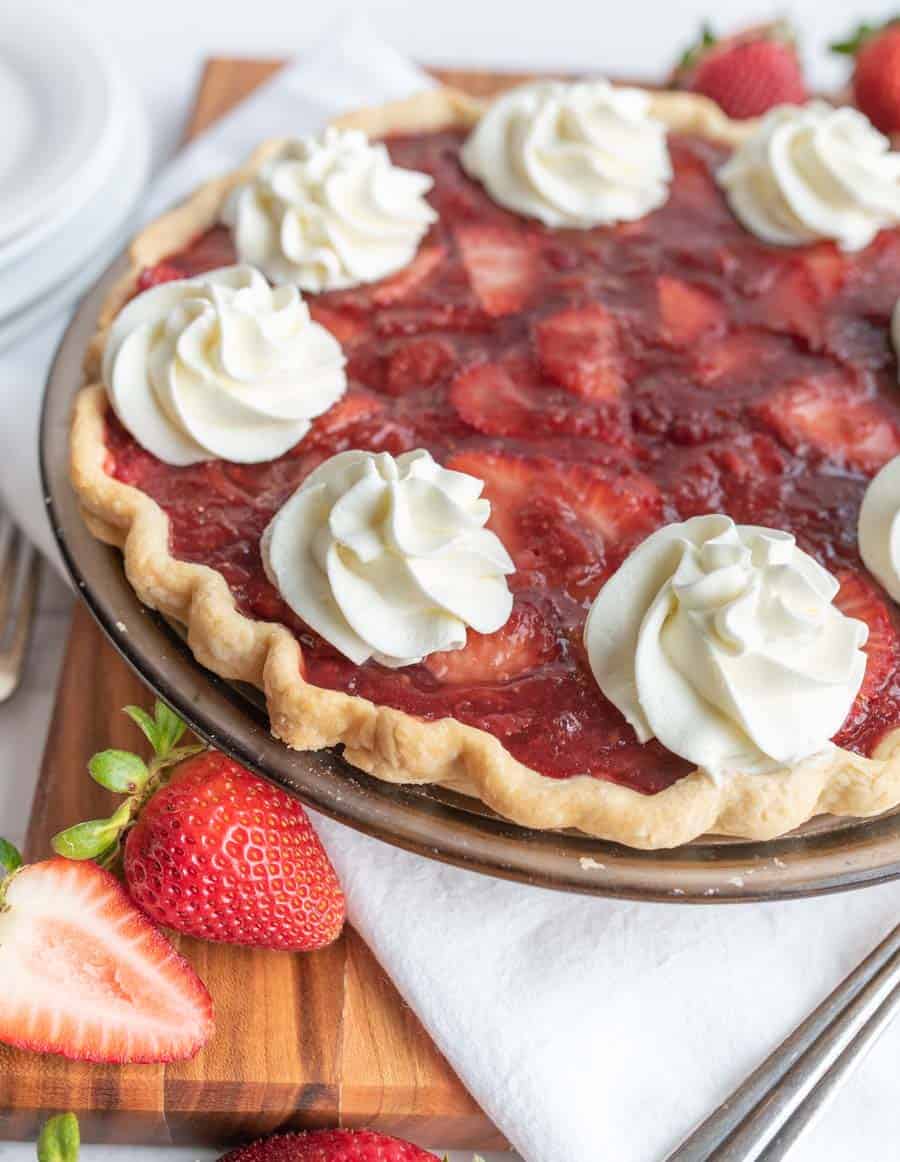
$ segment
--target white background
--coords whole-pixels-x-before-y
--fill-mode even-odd
[[[712,14],[717,29],[788,13],[798,27],[812,82],[821,87],[840,85],[847,73],[842,61],[829,60],[824,47],[861,19],[892,15],[895,3],[875,2],[858,11],[840,0],[803,0],[781,8],[732,0],[703,0],[612,3],[607,0],[557,0],[539,5],[530,0],[405,0],[333,5],[326,0],[258,0],[232,5],[227,0],[80,0],[78,11],[118,55],[143,96],[152,120],[157,166],[178,147],[204,58],[213,55],[297,56],[323,36],[342,13],[365,12],[381,35],[421,63],[590,71],[630,77],[661,78],[704,20]],[[26,685],[13,704],[0,709],[0,819],[9,838],[20,839],[44,738],[70,601],[60,584],[51,578],[46,586]],[[125,1151],[117,1149],[87,1151],[85,1162],[129,1158],[136,1162],[173,1157],[174,1151]],[[32,1149],[0,1143],[1,1162],[17,1162],[33,1156]],[[213,1152],[178,1151],[181,1159],[215,1157]]]

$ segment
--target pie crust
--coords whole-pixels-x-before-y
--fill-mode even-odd
[[[587,775],[555,781],[514,758],[494,735],[451,718],[430,721],[344,693],[314,686],[300,676],[300,645],[286,626],[249,619],[239,612],[224,578],[211,567],[175,560],[168,551],[168,517],[151,496],[106,474],[105,416],[108,404],[98,371],[109,324],[134,291],[141,270],[160,261],[216,222],[224,198],[234,185],[254,172],[282,143],[273,139],[262,144],[243,167],[198,189],[187,201],[142,231],[130,246],[130,268],[107,296],[85,358],[86,383],[75,402],[71,441],[71,473],[86,522],[96,537],[123,550],[127,578],[143,602],[186,625],[190,647],[199,661],[220,676],[251,683],[265,692],[273,734],[294,749],[310,750],[342,744],[348,762],[384,780],[397,783],[440,784],[476,796],[498,813],[520,824],[537,828],[575,828],[592,836],[644,849],[671,848],[709,832],[762,841],[779,836],[821,813],[866,817],[882,813],[900,803],[900,728],[887,733],[870,759],[836,747],[828,756],[767,774],[737,774],[719,784],[698,769],[662,791],[649,795]],[[399,102],[350,114],[335,124],[364,129],[370,136],[472,125],[484,105],[456,91],[440,87]],[[654,92],[651,112],[672,128],[735,145],[750,131],[750,124],[733,122],[707,99],[688,93]]]

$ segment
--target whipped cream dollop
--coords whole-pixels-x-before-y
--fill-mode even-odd
[[[338,289],[376,281],[410,264],[421,240],[437,216],[425,196],[434,184],[430,176],[393,165],[384,144],[371,144],[362,131],[329,129],[320,137],[287,142],[263,164],[258,174],[234,190],[224,206],[223,219],[231,227],[239,260],[256,266],[274,283],[294,283],[310,293]]]
[[[198,278],[166,282],[140,294],[124,307],[112,324],[104,352],[102,376],[112,406],[119,419],[140,445],[167,464],[185,465],[216,458],[249,464],[277,458],[298,442],[309,429],[311,419],[329,409],[346,390],[345,360],[340,346],[328,330],[313,321],[296,288],[288,286],[272,289],[259,272],[244,265],[215,270]]]
[[[865,493],[858,520],[858,542],[861,556],[867,568],[878,580],[894,600],[900,602],[900,455],[887,463],[870,482]]]
[[[605,79],[574,83],[542,82],[517,87],[500,96],[490,106],[463,146],[460,159],[468,174],[482,182],[495,202],[524,215],[535,218],[548,226],[582,228],[638,219],[666,202],[672,173],[664,125],[649,115],[650,97],[640,90],[612,87]]]
[[[431,653],[463,647],[469,627],[485,635],[497,631],[509,617],[513,602],[505,577],[514,571],[513,561],[496,535],[484,527],[490,515],[490,502],[480,497],[484,482],[471,475],[444,469],[424,449],[398,455],[357,451],[340,452],[319,466],[277,513],[263,534],[262,553],[267,575],[287,603],[301,619],[357,665],[371,658],[391,668],[417,663]]]
[[[603,693],[620,709],[643,743],[656,736],[666,748],[719,778],[731,773],[771,770],[829,750],[829,739],[841,728],[861,685],[866,665],[867,625],[844,615],[832,603],[840,586],[834,578],[798,547],[789,533],[753,526],[737,526],[727,515],[699,516],[656,531],[631,554],[595,598],[584,632],[591,668]]]
[[[867,246],[881,229],[900,224],[900,153],[892,152],[888,138],[879,133],[862,113],[849,107],[836,108],[820,100],[801,107],[782,106],[772,109],[720,170],[718,175],[733,212],[746,228],[766,242],[789,246],[833,239],[843,250],[854,251]]]

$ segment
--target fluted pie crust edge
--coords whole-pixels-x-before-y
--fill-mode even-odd
[[[122,550],[127,578],[142,602],[185,624],[194,657],[220,677],[252,683],[265,693],[273,734],[292,748],[308,751],[343,743],[346,760],[374,776],[393,783],[442,784],[478,797],[492,809],[519,824],[540,829],[575,828],[592,836],[643,849],[673,848],[708,832],[762,841],[781,835],[821,813],[866,817],[884,812],[900,803],[900,728],[885,736],[871,760],[837,748],[829,757],[767,774],[738,774],[719,784],[698,770],[652,796],[585,775],[555,781],[515,759],[492,734],[449,718],[429,722],[361,698],[312,685],[302,678],[301,646],[286,627],[242,616],[222,575],[208,566],[179,561],[170,555],[168,517],[152,497],[106,474],[105,417],[108,399],[99,381],[100,363],[110,322],[133,293],[140,271],[184,247],[189,240],[215,223],[225,196],[280,146],[278,139],[264,142],[241,169],[200,187],[187,201],[143,230],[131,245],[129,270],[107,296],[85,358],[85,384],[76,398],[71,435],[71,473],[86,522],[96,537]],[[372,136],[474,124],[484,105],[458,92],[441,87],[382,107],[362,110],[337,120],[336,125],[363,129]],[[653,92],[652,112],[672,128],[735,144],[748,132],[748,124],[730,121],[712,102],[689,93]]]

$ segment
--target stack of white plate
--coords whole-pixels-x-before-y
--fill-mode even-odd
[[[23,4],[0,5],[0,348],[6,347],[77,299],[92,283],[121,246],[148,172],[149,151],[146,119],[126,79],[104,48],[70,20],[61,4],[52,10]]]

